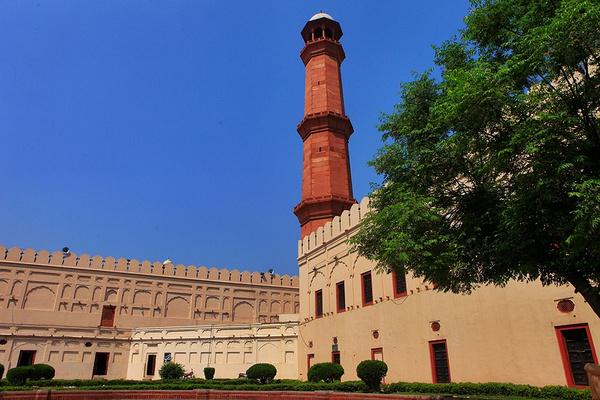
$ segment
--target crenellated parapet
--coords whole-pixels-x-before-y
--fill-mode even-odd
[[[329,242],[343,235],[345,235],[351,230],[357,227],[370,210],[370,201],[368,197],[364,197],[358,204],[355,204],[348,210],[343,211],[339,216],[334,217],[332,221],[327,223],[308,234],[298,241],[298,258],[302,257],[308,253]]]
[[[166,263],[155,261],[140,261],[133,259],[96,256],[85,254],[77,255],[73,253],[65,254],[61,251],[50,252],[45,250],[38,251],[29,248],[23,249],[16,247],[6,248],[0,245],[0,261],[15,262],[48,266],[80,268],[84,269],[123,272],[167,277],[171,276],[175,277],[202,280],[249,284],[254,285],[271,285],[285,287],[298,287],[298,277],[294,276],[245,271],[222,269],[212,267]]]

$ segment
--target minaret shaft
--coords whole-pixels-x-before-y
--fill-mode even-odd
[[[300,55],[306,67],[304,117],[298,126],[298,131],[303,141],[303,174],[301,202],[295,207],[294,211],[301,225],[301,235],[305,236],[331,220],[357,202],[353,199],[348,146],[348,140],[353,131],[350,121],[345,114],[340,68],[345,55],[339,40],[342,34],[339,24],[327,16],[309,20],[302,32],[306,44]]]

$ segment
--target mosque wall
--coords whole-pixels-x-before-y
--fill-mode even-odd
[[[369,211],[369,199],[363,201],[299,241],[298,256],[300,277],[299,378],[306,379],[308,366],[318,362],[339,361],[345,370],[344,380],[356,379],[356,365],[364,359],[383,359],[389,366],[386,382],[406,381],[435,382],[441,378],[456,382],[508,382],[538,385],[574,385],[569,353],[575,358],[585,355],[596,359],[594,343],[600,343],[600,320],[570,285],[544,287],[538,282],[511,282],[504,288],[488,286],[477,289],[470,296],[435,291],[431,284],[411,276],[399,277],[392,273],[378,273],[373,262],[361,257],[348,245],[347,240],[354,235],[360,222]],[[586,336],[593,352],[572,348],[564,340],[571,333]],[[340,308],[340,287],[345,303]],[[365,301],[366,293],[371,292],[370,301]]]
[[[108,361],[107,373],[101,376],[109,378],[124,378],[127,374],[131,336],[134,329],[148,327],[170,329],[183,327],[232,325],[236,327],[278,323],[280,315],[299,312],[298,278],[294,276],[180,265],[106,257],[69,254],[25,249],[0,247],[0,362],[8,368],[16,367],[20,358],[34,356],[36,363],[44,362],[56,367],[58,378],[91,378],[97,353],[105,353]],[[189,355],[193,352],[189,344]]]
[[[269,363],[277,367],[277,379],[297,379],[297,315],[293,315],[284,322],[265,324],[223,325],[201,326],[195,327],[143,328],[135,329],[132,333],[132,344],[128,364],[127,379],[159,379],[158,370],[167,358],[183,365],[186,371],[193,371],[196,378],[203,377],[203,367],[215,367],[215,378],[237,378],[255,363]]]

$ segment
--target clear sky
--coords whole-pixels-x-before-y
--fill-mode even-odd
[[[2,0],[0,8],[0,244],[53,251],[68,245],[75,253],[154,260],[170,259],[178,263],[264,271],[272,267],[279,273],[296,273],[296,256],[299,225],[291,210],[300,199],[301,175],[301,141],[295,129],[303,114],[304,68],[299,56],[303,43],[299,33],[306,21],[321,9],[340,21],[347,58],[342,67],[346,111],[356,129],[349,142],[355,197],[360,201],[377,177],[367,164],[381,144],[377,127],[380,113],[391,111],[398,98],[400,83],[411,79],[411,74],[432,67],[432,47],[458,32],[469,7],[467,0],[375,1],[240,1],[86,1]]]

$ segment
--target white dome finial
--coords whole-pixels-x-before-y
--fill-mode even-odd
[[[309,21],[312,21],[317,20],[323,18],[325,18],[335,21],[332,16],[322,11],[318,12],[320,13],[317,13],[310,18]]]

